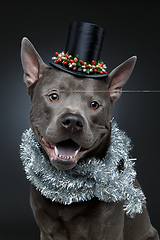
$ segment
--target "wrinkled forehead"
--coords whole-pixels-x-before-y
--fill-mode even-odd
[[[103,92],[107,92],[108,89],[107,84],[107,79],[103,78],[99,79],[87,78],[76,77],[72,75],[67,73],[60,70],[54,69],[50,69],[46,75],[42,78],[38,84],[41,89],[42,90],[47,93],[49,91],[52,89],[53,90],[61,92],[75,92],[79,93],[88,92],[97,94],[101,94]]]

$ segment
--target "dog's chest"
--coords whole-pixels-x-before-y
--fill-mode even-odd
[[[37,190],[35,190],[34,186],[31,186],[31,206],[33,210],[36,219],[39,225],[43,225],[44,218],[48,225],[53,226],[53,231],[55,231],[55,225],[61,229],[62,235],[64,232],[65,240],[71,239],[78,240],[79,238],[96,240],[99,239],[106,239],[106,236],[111,233],[115,235],[115,239],[117,238],[115,228],[121,228],[123,223],[124,213],[122,203],[106,203],[95,198],[89,201],[82,202],[78,203],[73,203],[70,205],[65,205],[58,203],[50,201],[52,200],[47,199],[41,195]],[[110,226],[109,228],[108,223]]]

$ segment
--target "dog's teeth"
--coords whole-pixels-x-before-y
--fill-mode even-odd
[[[58,150],[56,146],[54,146],[54,150],[57,157],[58,155]]]
[[[76,152],[75,150],[75,153],[73,157],[76,157],[79,151],[78,149]]]
[[[54,146],[54,150],[57,157],[58,156],[60,158],[67,159],[68,160],[76,157],[79,151],[79,148],[76,152],[75,150],[75,154],[72,156],[66,156],[59,154],[58,155],[58,150],[56,146]]]

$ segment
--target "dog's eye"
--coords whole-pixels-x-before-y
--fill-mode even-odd
[[[51,101],[55,101],[59,99],[59,98],[58,94],[54,93],[53,95],[52,93],[49,97],[49,98]]]
[[[91,101],[90,107],[93,109],[97,109],[99,106],[98,102],[94,101],[92,103]]]

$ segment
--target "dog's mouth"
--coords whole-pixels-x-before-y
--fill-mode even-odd
[[[50,143],[48,143],[42,135],[41,135],[38,130],[39,139],[41,143],[41,144],[49,157],[51,164],[60,170],[65,170],[73,168],[77,163],[80,158],[86,154],[90,148],[84,148],[80,146],[74,141],[71,138],[54,144]]]
[[[50,143],[51,148],[54,148],[54,152],[57,157],[61,159],[68,160],[74,159],[82,149],[80,146],[71,139],[69,139],[52,145]]]

